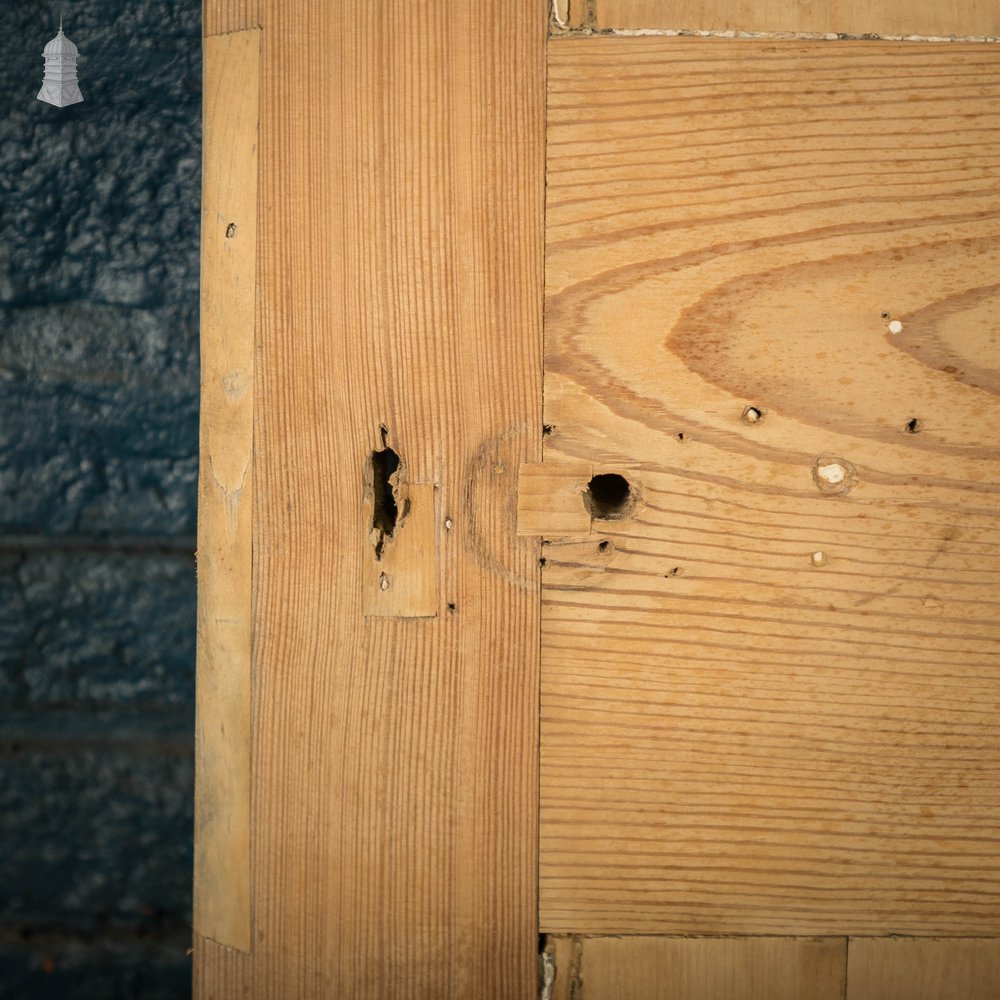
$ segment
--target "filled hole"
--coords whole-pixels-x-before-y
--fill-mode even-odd
[[[623,476],[613,473],[607,473],[593,476],[583,497],[585,505],[591,516],[598,520],[610,520],[623,518],[629,513],[633,505],[633,498],[630,484]]]

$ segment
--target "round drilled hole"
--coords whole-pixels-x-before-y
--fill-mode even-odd
[[[622,476],[615,473],[596,474],[590,481],[587,490],[583,495],[585,506],[592,517],[597,520],[611,520],[620,519],[628,515],[634,505],[634,499],[630,483]]]

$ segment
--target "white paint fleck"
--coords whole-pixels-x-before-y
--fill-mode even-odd
[[[813,566],[820,566],[825,564],[826,560],[826,556],[824,552],[820,551],[816,551],[812,553],[811,559]]]
[[[901,333],[903,329],[903,323],[899,320],[891,320],[888,324],[888,329],[889,333],[895,335]]]
[[[844,481],[848,472],[843,466],[838,463],[830,463],[832,464],[820,465],[817,469],[817,475],[832,485],[836,485]]]

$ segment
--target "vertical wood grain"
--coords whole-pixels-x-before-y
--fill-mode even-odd
[[[554,998],[597,1000],[803,1000],[843,1000],[846,978],[846,938],[677,938],[640,936],[623,938],[580,938],[578,961],[558,967]],[[576,995],[564,984],[567,976],[576,981]]]
[[[1000,994],[1000,939],[910,939],[852,938],[849,943],[847,1000],[985,1000],[995,1000]]]
[[[250,834],[251,622],[255,288],[257,257],[257,154],[260,30],[204,39],[204,121],[201,268],[201,421],[198,538],[198,597],[194,924],[199,934],[243,951],[250,948]]]
[[[261,27],[262,22],[262,8],[263,0],[203,0],[203,33],[205,37]]]
[[[406,484],[400,489],[398,521],[392,535],[381,539],[379,558],[366,560],[366,579],[363,585],[365,613],[376,616],[417,618],[435,616],[441,609],[439,590],[439,549],[442,522],[437,506],[437,490],[434,484]],[[368,526],[372,523],[372,498],[367,488],[363,515]]]
[[[1000,2],[996,0],[961,0],[949,3],[927,0],[830,0],[819,4],[805,0],[759,0],[753,4],[732,0],[595,0],[597,27],[602,29],[679,29],[769,32],[840,33],[852,35],[925,36],[994,36],[1000,33]]]
[[[594,27],[594,0],[556,0],[553,10],[554,16],[557,24],[564,28]]]
[[[540,458],[544,2],[374,4],[360,0],[328,5],[274,0],[266,9],[261,142],[261,320],[255,385],[254,914],[251,997],[473,997],[505,999],[533,995],[537,979],[536,881],[538,598],[537,540],[516,537],[516,474],[519,463]],[[366,617],[364,592],[374,557],[364,502],[366,462],[381,444],[383,425],[412,482],[436,486],[439,601],[433,618]]]
[[[579,978],[584,942],[582,938],[562,935],[548,936],[544,951],[548,964],[547,982],[542,985],[550,991],[547,998],[543,992],[543,1000],[579,1000],[581,984]]]
[[[196,931],[193,938],[193,995],[200,1000],[249,1000],[252,996],[251,984],[252,958],[248,953],[224,946],[201,936]]]

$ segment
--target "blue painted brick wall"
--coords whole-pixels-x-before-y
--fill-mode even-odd
[[[5,0],[0,6],[0,817],[0,995],[6,998],[172,998],[190,996],[190,897],[195,580],[193,559],[197,462],[197,362],[201,56],[199,0]],[[67,36],[79,45],[82,104],[59,110],[34,99],[42,78],[41,48],[55,33],[61,9]]]

